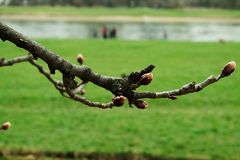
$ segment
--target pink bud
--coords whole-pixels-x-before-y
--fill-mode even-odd
[[[123,96],[117,96],[113,98],[112,101],[113,102],[115,106],[122,106],[124,103],[126,98]]]
[[[234,61],[229,61],[231,62],[227,63],[221,73],[220,77],[226,77],[232,74],[234,71],[236,67],[236,62]]]
[[[153,74],[151,73],[147,73],[143,75],[142,75],[139,81],[140,84],[143,85],[147,85],[151,82],[153,78]]]
[[[1,128],[2,130],[6,130],[10,128],[11,127],[11,123],[10,122],[6,122],[4,123],[3,123]]]
[[[76,58],[80,65],[81,64],[82,65],[84,61],[84,58],[82,54],[78,54],[77,57],[78,58]]]
[[[140,100],[136,100],[134,103],[135,106],[140,109],[146,109],[148,107],[148,103],[146,101]]]

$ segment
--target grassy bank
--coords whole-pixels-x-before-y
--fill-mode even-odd
[[[0,7],[0,15],[7,14],[13,15],[15,14],[20,15],[18,14],[27,15],[53,15],[60,16],[62,15],[67,16],[65,15],[74,16],[117,16],[121,15],[126,16],[146,16],[179,17],[200,17],[229,18],[236,18],[240,17],[240,11],[238,10],[222,9],[213,9],[195,8],[173,9],[162,9],[140,8],[111,8],[97,7],[91,8],[83,7],[79,8],[73,7],[53,7],[41,6],[39,7]]]
[[[240,158],[240,118],[240,103],[239,70],[231,78],[223,80],[199,93],[185,96],[176,101],[164,100],[147,100],[151,106],[146,110],[139,110],[135,108],[129,108],[126,104],[124,107],[107,110],[93,109],[76,102],[71,101],[60,96],[51,84],[40,75],[35,68],[28,64],[19,64],[12,67],[0,68],[0,122],[7,120],[11,121],[13,126],[9,131],[0,133],[0,148],[4,150],[8,149],[12,150],[16,149],[39,151],[77,151],[85,153],[144,153],[159,156],[211,158],[219,159],[224,158],[231,159]],[[165,42],[157,41],[120,41],[86,40],[82,41],[76,40],[39,40],[45,45],[70,61],[75,62],[76,53],[82,52],[85,56],[87,65],[91,66],[93,70],[102,74],[117,76],[123,73],[139,70],[150,64],[156,65],[154,72],[154,79],[151,85],[143,87],[139,90],[167,90],[175,88],[191,81],[200,82],[211,74],[218,74],[222,66],[227,62],[233,59],[240,63],[239,52],[239,43],[228,43],[224,44],[216,43]],[[86,96],[91,99],[104,102],[111,100],[111,94],[93,85],[86,86],[87,92]],[[20,55],[26,52],[7,42],[1,43],[0,56],[8,58]]]

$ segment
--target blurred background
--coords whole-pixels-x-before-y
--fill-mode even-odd
[[[237,19],[239,16],[238,10],[240,6],[240,1],[236,0],[188,0],[124,0],[119,1],[109,0],[24,0],[1,0],[0,3],[3,6],[14,6],[14,9],[2,8],[2,14],[12,14],[16,13],[18,17],[1,17],[15,28],[27,35],[38,38],[77,38],[81,39],[101,37],[101,29],[103,25],[107,25],[108,30],[116,29],[120,39],[133,40],[151,39],[162,40],[175,40],[206,41],[214,41],[223,40],[240,41],[240,36],[235,36],[240,34],[239,20]],[[16,6],[31,6],[38,9],[20,9]],[[17,10],[23,14],[31,17],[19,17]],[[231,20],[230,23],[226,23],[226,18],[237,18]],[[32,13],[39,16],[40,17],[32,17]],[[181,20],[173,17],[185,17]],[[50,16],[59,16],[60,14],[64,17],[52,17]],[[188,8],[202,8],[192,10]],[[202,18],[196,20],[196,16]],[[220,9],[227,9],[220,12]],[[78,9],[83,7],[82,11]],[[168,9],[176,9],[171,11]],[[213,20],[213,17],[218,18]],[[45,7],[38,7],[44,5]],[[93,9],[88,10],[89,7]],[[92,8],[97,8],[96,10]],[[64,16],[73,16],[67,17]]]
[[[122,1],[114,0],[1,0],[1,4],[4,5],[9,5],[22,6],[20,5],[28,6],[26,5],[33,6],[40,5],[61,6],[71,6],[80,7],[87,6],[92,7],[96,6],[117,7],[142,7],[161,8],[169,8],[190,7],[204,7],[233,8],[235,9],[240,7],[240,3],[239,0],[228,0],[230,1],[224,0],[171,0],[139,0],[120,0]]]
[[[13,66],[0,68],[0,123],[10,121],[13,127],[6,131],[0,131],[0,159],[107,159],[111,160],[124,159],[146,160],[151,159],[163,160],[180,159],[240,159],[240,89],[239,82],[240,78],[238,68],[232,76],[224,79],[200,92],[180,97],[175,101],[164,99],[145,100],[150,104],[148,108],[144,110],[129,107],[126,103],[123,107],[104,110],[89,107],[62,97],[54,88],[34,67],[27,63],[21,63]],[[141,87],[137,91],[162,91],[176,89],[187,83],[194,81],[199,83],[211,75],[218,75],[225,64],[231,60],[240,61],[240,0],[0,0],[0,21],[38,42],[73,63],[77,64],[76,57],[80,52],[85,58],[84,63],[98,73],[111,76],[119,76],[140,70],[151,64],[155,65],[154,78],[150,85]],[[89,83],[85,88],[86,92],[85,97],[93,101],[108,102],[113,98],[109,92]],[[0,56],[8,59],[28,53],[9,42],[0,42]],[[61,79],[60,73],[56,73],[55,78]],[[47,68],[42,61],[38,60],[42,64]]]

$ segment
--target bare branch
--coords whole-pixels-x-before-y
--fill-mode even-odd
[[[28,61],[37,68],[38,68],[39,72],[45,76],[50,82],[54,84],[55,87],[64,97],[69,98],[82,103],[89,106],[94,107],[102,108],[103,109],[110,108],[115,105],[111,102],[105,104],[105,103],[96,102],[92,102],[88,100],[85,98],[78,96],[77,93],[81,92],[83,88],[87,83],[86,82],[82,83],[76,88],[71,91],[68,91],[66,90],[64,85],[63,82],[59,81],[56,80],[51,77],[50,73],[49,73],[45,70],[44,69],[41,65],[37,63],[32,59]],[[63,93],[67,93],[69,95],[67,95]]]
[[[63,96],[80,102],[87,105],[92,107],[96,107],[105,109],[114,106],[113,102],[106,103],[92,102],[88,100],[85,98],[78,96],[77,93],[82,93],[80,92],[84,89],[82,88],[88,83],[86,82],[81,83],[76,89],[72,90],[74,91],[67,92],[63,84],[63,82],[56,80],[52,78],[50,73],[49,73],[39,64],[34,60],[32,55],[28,55],[26,56],[22,56],[18,57],[8,60],[6,60],[3,58],[0,59],[0,67],[9,66],[13,65],[14,64],[24,62],[28,62],[30,63],[38,69],[40,73],[44,75],[55,87]],[[63,93],[67,93],[69,95],[67,95]]]
[[[3,41],[8,40],[13,43],[17,45],[17,46],[26,50],[33,55],[34,58],[38,58],[37,57],[41,59],[48,64],[49,68],[51,74],[54,74],[56,69],[63,73],[67,73],[72,75],[78,77],[84,81],[90,81],[95,84],[108,90],[110,90],[113,83],[116,78],[108,76],[104,76],[96,73],[94,72],[88,67],[84,65],[79,66],[72,64],[58,55],[47,49],[36,42],[29,39],[20,33],[14,30],[8,26],[0,22],[0,37]]]
[[[218,81],[222,78],[226,77],[232,74],[236,67],[236,63],[233,61],[232,61],[227,64],[226,64],[221,73],[217,77],[211,76],[209,77],[205,80],[198,84],[195,84],[195,82],[192,82],[181,87],[181,88],[169,91],[159,92],[147,92],[139,93],[135,92],[133,96],[137,99],[146,98],[163,98],[176,99],[177,96],[185,95],[191,93],[198,92],[208,86]]]
[[[150,65],[139,72],[133,72],[127,76],[122,78],[118,77],[113,77],[101,75],[94,72],[87,66],[83,65],[84,58],[80,53],[77,57],[77,60],[81,65],[75,65],[71,63],[54,53],[50,51],[46,48],[22,35],[6,25],[0,22],[0,37],[3,41],[8,40],[13,43],[29,52],[31,55],[13,58],[14,59],[6,60],[3,58],[0,59],[0,67],[13,65],[14,64],[28,61],[29,62],[38,69],[40,73],[44,75],[55,87],[63,96],[74,100],[80,102],[84,104],[93,107],[104,108],[111,108],[114,106],[122,106],[127,98],[130,106],[133,104],[140,109],[144,109],[148,106],[147,102],[140,99],[145,98],[164,98],[175,99],[179,96],[184,95],[191,93],[197,92],[214,83],[218,81],[222,78],[231,75],[236,67],[236,63],[233,61],[229,62],[223,69],[220,75],[216,77],[212,76],[208,77],[207,79],[200,83],[196,84],[193,82],[185,85],[178,89],[168,91],[160,92],[147,92],[139,93],[135,91],[138,87],[150,84],[153,78],[152,70],[156,67]],[[93,102],[88,100],[80,95],[83,93],[83,88],[86,84],[91,82],[100,87],[104,88],[109,91],[115,96],[112,100],[112,102],[107,103]],[[41,65],[36,62],[35,58],[40,58],[48,65],[50,73],[44,69]],[[62,81],[56,80],[51,77],[51,74],[55,74],[55,70],[59,70],[62,74]],[[75,79],[76,77],[80,78],[83,82],[79,84]]]

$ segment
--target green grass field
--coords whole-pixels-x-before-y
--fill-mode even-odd
[[[158,156],[192,158],[219,159],[240,159],[240,83],[239,69],[230,77],[222,80],[199,93],[187,95],[174,101],[164,99],[148,100],[150,107],[144,111],[136,108],[129,108],[126,104],[121,108],[104,110],[88,107],[60,96],[53,86],[29,64],[23,63],[10,67],[0,68],[0,122],[7,121],[12,122],[12,128],[6,132],[0,132],[0,149],[6,150],[61,151],[77,151],[85,153],[125,153],[148,154]],[[150,86],[143,86],[140,90],[162,91],[177,88],[191,81],[200,82],[212,74],[217,75],[226,62],[233,60],[240,63],[240,56],[239,43],[228,43],[224,44],[216,43],[170,42],[156,41],[125,41],[115,40],[111,41],[95,40],[40,40],[41,43],[65,58],[75,63],[75,56],[80,52],[84,54],[87,63],[96,72],[107,75],[118,76],[123,73],[139,70],[150,64],[154,64],[157,68],[153,71],[154,79]],[[112,95],[104,90],[90,84],[86,88],[87,92],[86,97],[96,101],[107,102],[112,99]],[[7,42],[1,43],[0,56],[9,58],[26,53]]]
[[[75,7],[53,7],[42,6],[38,7],[0,7],[0,15],[7,14],[13,14],[33,15],[33,14],[37,15],[41,14],[46,15],[55,15],[59,16],[64,15],[64,16],[68,15],[73,16],[110,16],[108,15],[115,16],[121,15],[128,16],[156,16],[177,17],[214,17],[223,18],[221,17],[230,18],[239,18],[240,16],[240,11],[238,10],[224,9],[214,9],[194,8],[172,9],[162,9],[140,8],[113,8],[95,7],[91,8],[83,7],[79,8]]]

